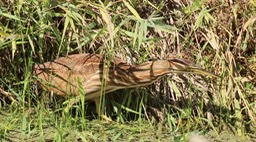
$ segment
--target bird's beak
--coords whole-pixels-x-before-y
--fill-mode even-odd
[[[215,74],[200,68],[191,68],[190,70],[191,72],[196,74],[210,76],[210,77],[219,78],[219,76]]]

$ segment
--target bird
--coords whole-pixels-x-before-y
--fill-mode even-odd
[[[41,64],[35,64],[33,68],[33,74],[40,86],[46,90],[52,91],[55,95],[65,96],[69,95],[74,96],[79,96],[79,90],[83,89],[84,100],[89,101],[94,101],[96,105],[96,111],[100,117],[109,121],[108,117],[101,113],[101,109],[100,105],[101,101],[100,99],[102,95],[107,94],[116,90],[127,88],[132,88],[136,87],[145,86],[153,83],[164,76],[175,73],[192,73],[204,75],[207,75],[211,77],[218,77],[218,76],[199,67],[195,64],[188,60],[179,58],[173,58],[166,60],[160,60],[150,61],[140,64],[131,65],[117,57],[109,60],[104,55],[84,53],[75,54],[69,55],[65,57],[61,57],[55,60],[46,62]]]

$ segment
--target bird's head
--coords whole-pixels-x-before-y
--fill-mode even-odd
[[[171,70],[176,73],[193,73],[201,75],[206,75],[212,77],[216,77],[214,78],[220,77],[216,75],[203,69],[190,61],[185,59],[180,59],[177,58],[168,60],[169,62],[170,70]]]

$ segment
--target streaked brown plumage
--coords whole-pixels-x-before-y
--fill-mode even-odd
[[[85,100],[91,100],[95,101],[98,113],[100,112],[99,107],[99,99],[103,88],[106,94],[119,89],[136,87],[140,86],[144,86],[152,83],[167,74],[174,73],[181,73],[188,72],[207,75],[215,77],[217,76],[202,69],[194,64],[186,60],[182,59],[176,59],[164,60],[152,61],[138,65],[130,65],[117,58],[110,61],[105,60],[104,57],[96,54],[75,54],[69,56],[60,58],[55,60],[51,62],[47,62],[43,64],[36,64],[34,67],[34,74],[38,79],[41,85],[46,89],[52,91],[58,95],[64,96],[68,94],[71,95],[79,95],[79,81],[81,82],[83,91],[85,92]],[[105,80],[105,87],[102,87],[102,85]]]

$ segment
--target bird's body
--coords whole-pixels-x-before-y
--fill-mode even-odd
[[[37,64],[34,69],[34,74],[41,80],[41,84],[47,89],[52,91],[58,95],[64,96],[67,95],[79,95],[79,80],[82,84],[82,87],[85,94],[85,100],[91,100],[101,94],[102,81],[101,70],[99,69],[103,69],[102,57],[94,54],[77,54],[75,55],[71,55],[67,57],[63,57],[51,62],[47,62],[43,64]]]
[[[79,95],[79,90],[83,89],[85,100],[94,100],[98,109],[99,99],[102,94],[106,94],[113,91],[125,88],[130,88],[134,87],[143,86],[150,84],[167,74],[174,73],[189,72],[206,74],[212,76],[216,76],[213,74],[203,70],[187,60],[179,59],[164,60],[152,61],[138,65],[131,65],[124,62],[120,58],[115,58],[109,61],[102,56],[95,54],[74,54],[66,57],[62,57],[53,61],[42,64],[36,64],[34,67],[34,74],[38,79],[41,85],[46,89],[54,92],[55,94],[63,96],[68,95]]]

